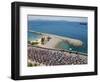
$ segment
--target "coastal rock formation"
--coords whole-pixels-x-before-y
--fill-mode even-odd
[[[52,42],[50,44],[51,46],[53,42],[53,46],[55,46],[60,42],[63,41],[68,43],[66,44],[69,44],[77,47],[81,47],[83,44],[84,43],[80,40],[67,37],[59,36],[58,35],[46,34],[47,36],[51,37]],[[55,44],[56,45],[54,45],[54,44]]]
[[[77,47],[81,47],[83,44],[84,43],[80,40],[67,37],[60,36],[51,34],[43,33],[32,31],[28,31],[31,32],[44,36],[46,36],[46,38],[49,37],[50,39],[50,41],[46,42],[48,43],[42,46],[49,48],[47,47],[51,48],[55,47],[58,43],[62,41],[67,42],[67,44],[69,44]]]
[[[51,37],[50,41],[48,41],[45,45],[41,45],[41,47],[50,48],[54,48],[63,40],[55,37]]]
[[[55,48],[60,42],[64,41],[64,42],[73,46],[80,47],[84,44],[83,43],[81,40],[69,38],[68,37],[64,37],[55,35],[48,35],[51,39],[50,38],[50,42],[49,40],[45,45],[40,46],[42,47],[49,48]]]
[[[76,39],[66,38],[66,40],[64,40],[65,42],[69,44],[77,47],[81,47],[83,44],[83,42],[79,40]]]

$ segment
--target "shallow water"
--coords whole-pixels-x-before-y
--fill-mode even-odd
[[[41,37],[41,35],[30,32],[28,32],[28,41],[36,40],[37,39]]]

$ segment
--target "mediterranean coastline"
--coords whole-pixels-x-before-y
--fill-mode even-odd
[[[27,53],[28,61],[28,67],[43,66],[47,66],[64,65],[79,65],[88,64],[88,30],[88,18],[86,17],[71,17],[49,16],[39,16],[29,15],[28,18],[28,29],[27,33],[28,33],[27,47],[28,55]]]

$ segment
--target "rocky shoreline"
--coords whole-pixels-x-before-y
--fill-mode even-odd
[[[31,61],[27,63],[31,63],[32,65],[30,66],[48,66],[63,65],[76,65],[87,64],[88,63],[87,60],[87,56],[86,55],[82,55],[78,53],[72,53],[67,51],[63,51],[50,49],[46,48],[48,49],[44,48],[46,49],[43,48],[37,47],[28,46],[28,61]]]

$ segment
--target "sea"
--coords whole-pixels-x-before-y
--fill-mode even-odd
[[[85,53],[87,53],[88,49],[88,23],[86,22],[78,22],[68,21],[60,20],[62,21],[58,20],[60,21],[42,20],[28,20],[28,30],[32,30],[34,31],[46,33],[50,34],[54,34],[55,35],[67,37],[80,40],[83,42],[83,46],[79,47],[77,47],[67,44],[63,42],[60,42],[57,47],[61,49],[69,50]],[[33,40],[38,38],[41,37],[40,35],[31,33],[32,32],[28,32],[28,40]]]

